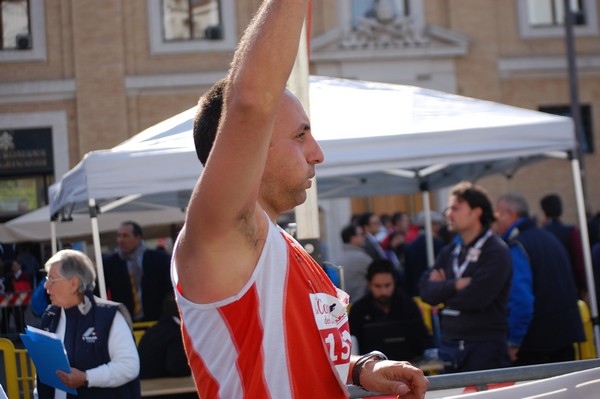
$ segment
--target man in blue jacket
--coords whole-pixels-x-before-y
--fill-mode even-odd
[[[567,253],[559,241],[550,233],[537,227],[535,223],[529,216],[529,207],[524,197],[520,194],[510,193],[500,196],[496,205],[498,231],[510,247],[514,267],[513,280],[509,301],[509,354],[514,365],[526,365],[575,360],[574,342],[586,341],[577,302],[578,296]]]

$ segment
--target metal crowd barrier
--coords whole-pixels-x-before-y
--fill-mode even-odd
[[[29,304],[31,299],[32,291],[23,291],[21,292],[7,292],[3,294],[0,294],[0,308],[7,307],[11,307],[25,305]]]
[[[506,368],[462,373],[437,375],[427,377],[430,383],[428,391],[477,386],[479,390],[485,390],[488,384],[493,384],[511,382],[519,382],[536,380],[558,376],[579,371],[600,367],[600,359],[592,359],[590,360],[580,360],[576,361]],[[350,392],[350,398],[356,399],[383,396],[384,394],[374,392],[370,392],[353,385],[347,385]]]
[[[10,316],[14,317],[16,327],[24,328],[25,322],[25,316],[23,307],[30,303],[32,295],[32,291],[24,291],[20,292],[8,292],[0,294],[0,332],[8,336],[11,332]],[[21,323],[16,323],[18,318]],[[21,331],[16,331],[16,333],[23,332]]]

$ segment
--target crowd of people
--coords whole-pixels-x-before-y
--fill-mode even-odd
[[[583,267],[581,237],[578,227],[561,223],[562,203],[559,194],[549,194],[540,199],[543,218],[534,218],[523,195],[514,192],[501,195],[493,204],[484,188],[469,182],[461,182],[451,189],[445,214],[432,211],[431,216],[435,262],[429,263],[427,256],[424,231],[425,218],[422,213],[415,215],[412,228],[405,213],[399,212],[391,217],[370,212],[353,216],[349,224],[342,229],[343,248],[338,260],[344,271],[344,283],[350,295],[351,332],[356,337],[360,353],[372,349],[374,342],[368,342],[363,333],[366,327],[394,318],[397,322],[414,318],[414,314],[389,296],[381,296],[381,289],[374,288],[372,270],[382,261],[387,262],[393,274],[392,284],[395,298],[406,298],[439,307],[439,328],[430,327],[426,344],[433,346],[447,373],[575,360],[575,343],[586,341],[578,301],[588,301],[586,278]],[[425,347],[413,337],[421,335],[422,325],[416,325],[412,335],[397,331],[398,339],[412,339],[421,351],[412,358],[418,360]],[[595,244],[593,254],[596,271],[600,271],[600,244]],[[386,252],[393,237],[400,242],[393,246],[393,256]],[[381,345],[379,336],[371,336],[371,340]],[[365,303],[369,304],[370,313],[365,317]],[[358,315],[352,316],[356,306]]]
[[[355,340],[355,353],[362,354],[382,349],[391,357],[420,362],[426,348],[436,347],[446,373],[575,360],[574,343],[586,341],[576,300],[586,298],[587,286],[581,272],[581,238],[577,227],[561,223],[562,205],[558,194],[547,195],[539,202],[545,217],[539,222],[532,217],[526,200],[521,194],[511,193],[500,196],[494,206],[482,187],[463,181],[452,189],[445,214],[431,212],[435,262],[429,266],[426,254],[423,213],[418,213],[411,224],[406,213],[399,212],[389,217],[369,212],[354,216],[341,232],[343,249],[338,260],[344,270],[344,287],[349,295],[349,329]],[[84,398],[107,389],[126,392],[125,397],[139,396],[139,378],[191,375],[182,339],[180,318],[170,276],[170,255],[163,249],[150,249],[145,246],[141,227],[135,222],[126,220],[117,229],[117,251],[103,256],[108,301],[98,298],[94,268],[90,260],[79,251],[63,250],[46,262],[45,272],[49,275],[44,285],[51,303],[41,317],[40,326],[63,337],[73,372],[60,375],[66,385],[77,389]],[[35,269],[29,274],[23,261],[16,256],[0,280],[2,291],[31,291],[41,276]],[[433,306],[441,305],[439,341],[432,339],[414,296]],[[92,316],[96,320],[94,326],[102,350],[94,350],[92,358],[80,357],[79,341],[72,338],[84,334]],[[131,322],[158,320],[136,347],[131,334]],[[13,308],[4,317],[16,317],[13,323],[21,333],[24,327],[23,312]],[[38,381],[38,397],[54,397],[54,391]],[[600,243],[593,247],[594,262],[600,261]],[[121,376],[114,380],[111,373]]]
[[[575,360],[574,343],[585,341],[577,300],[586,300],[587,287],[581,264],[581,237],[576,226],[561,223],[562,205],[559,195],[551,194],[541,199],[542,220],[533,219],[524,196],[516,193],[502,194],[493,205],[484,188],[463,181],[451,190],[445,214],[432,211],[430,216],[435,262],[430,266],[426,253],[425,218],[422,211],[411,220],[404,211],[388,216],[368,212],[354,216],[341,232],[343,246],[338,262],[344,268],[344,288],[348,294],[349,330],[354,339],[354,354],[364,354],[379,350],[394,358],[420,363],[427,348],[434,348],[447,373]],[[3,291],[31,291],[40,280],[49,296],[49,306],[40,318],[40,327],[59,334],[64,340],[73,372],[59,374],[65,385],[75,388],[82,397],[93,397],[108,390],[122,393],[115,397],[139,397],[139,379],[192,374],[184,347],[180,315],[170,276],[171,255],[163,248],[150,249],[145,244],[141,227],[135,221],[125,221],[118,227],[115,252],[104,254],[103,261],[108,300],[100,299],[95,279],[95,268],[84,253],[64,249],[45,263],[46,279],[42,280],[44,269],[31,269],[33,255],[22,250],[1,270],[0,287]],[[433,306],[441,306],[438,341],[427,327],[415,297]],[[92,323],[98,338],[97,349],[81,352],[79,337]],[[131,333],[132,321],[158,321],[136,346]],[[24,329],[23,309],[5,308],[4,318],[15,317],[13,323],[19,333]],[[55,397],[55,390],[38,381],[38,397]],[[594,262],[600,262],[600,243],[593,247]]]

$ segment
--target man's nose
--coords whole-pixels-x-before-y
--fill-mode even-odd
[[[308,154],[307,159],[309,163],[314,164],[318,164],[323,163],[324,159],[324,154],[320,146],[314,138],[312,138],[312,142]]]

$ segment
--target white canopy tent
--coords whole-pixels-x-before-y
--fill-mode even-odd
[[[150,204],[144,208],[137,203],[134,209],[129,209],[126,205],[117,212],[105,212],[98,219],[98,227],[99,233],[112,232],[125,220],[134,220],[143,227],[158,226],[169,224],[183,223],[185,216],[184,210],[180,208]],[[8,222],[0,226],[0,242],[10,243],[30,241],[50,241],[52,237],[49,219],[50,212],[49,206],[45,206]],[[92,234],[88,209],[86,208],[71,213],[70,219],[55,224],[55,239],[64,239],[90,236]]]
[[[310,80],[311,127],[325,154],[325,162],[317,167],[318,198],[327,198],[402,193],[423,192],[425,210],[429,208],[429,190],[446,187],[464,179],[473,180],[492,173],[513,174],[520,166],[544,157],[552,156],[570,159],[576,190],[580,226],[585,237],[587,227],[577,158],[570,156],[575,144],[572,119],[519,108],[415,87],[312,76]],[[195,107],[149,128],[112,149],[91,152],[49,189],[50,215],[71,214],[70,210],[89,206],[99,274],[101,267],[97,209],[106,210],[128,203],[133,206],[140,201],[179,208],[185,208],[189,194],[202,170],[195,153],[191,131]],[[593,281],[589,245],[584,250],[588,281]],[[599,314],[592,299],[592,316]],[[595,298],[593,285],[589,294]],[[430,261],[434,251],[429,247]]]
[[[415,87],[319,77],[310,78],[311,127],[325,154],[325,163],[317,167],[319,198],[418,192],[426,185],[430,189],[446,187],[462,179],[472,179],[492,173],[511,173],[522,165],[548,155],[566,156],[565,152],[575,149],[572,121],[568,118]],[[185,206],[186,195],[193,187],[202,169],[196,157],[191,133],[194,107],[149,128],[110,150],[93,151],[85,155],[81,162],[50,188],[50,212],[54,214],[74,205],[87,204],[90,199],[107,201],[134,195],[136,200],[148,200],[147,195],[154,195],[150,201],[168,205]]]

